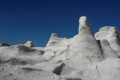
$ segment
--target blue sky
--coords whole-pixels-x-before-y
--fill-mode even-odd
[[[93,32],[94,33],[98,31],[100,27],[107,26],[115,26],[119,28],[120,30],[120,1],[118,0],[0,0],[0,42],[6,42],[12,45],[15,44],[25,43],[27,40],[31,40],[37,46],[45,46],[48,41],[50,37],[51,33],[57,33],[59,37],[65,37],[69,38],[72,37],[78,33],[78,25],[79,25],[78,21],[80,16],[87,16],[91,24],[91,25]]]

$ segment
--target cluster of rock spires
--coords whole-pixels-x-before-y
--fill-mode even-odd
[[[27,41],[27,43],[18,45],[13,45],[11,46],[6,43],[1,43],[0,46],[0,58],[1,62],[0,69],[0,79],[3,80],[120,80],[120,34],[117,28],[112,26],[107,26],[103,27],[98,31],[100,32],[95,33],[95,37],[93,34],[88,20],[87,17],[83,16],[79,19],[79,31],[77,35],[76,35],[72,38],[66,39],[68,38],[60,38],[54,33],[53,32],[45,48],[39,47],[34,47],[34,45],[31,41]]]

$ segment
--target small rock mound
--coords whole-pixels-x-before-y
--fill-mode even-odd
[[[34,47],[34,43],[33,45],[32,41],[28,41],[23,45],[29,47]]]
[[[11,46],[5,42],[4,42],[0,44],[0,47],[7,46]]]

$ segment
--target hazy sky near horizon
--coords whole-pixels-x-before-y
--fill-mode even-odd
[[[87,16],[91,24],[92,29],[93,33],[97,32],[98,31],[100,27],[107,26],[115,26],[119,28],[120,31],[120,0],[0,0],[0,42],[6,42],[12,45],[15,44],[20,44],[24,43],[28,40],[33,41],[33,43],[37,46],[45,46],[48,41],[50,37],[51,33],[57,33],[59,37],[64,37],[68,38],[72,37],[78,33],[79,17],[82,16]]]

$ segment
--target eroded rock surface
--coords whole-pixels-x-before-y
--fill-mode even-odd
[[[9,46],[5,47],[5,46],[0,47],[0,80],[120,80],[120,36],[119,32],[117,28],[112,26],[107,26],[100,29],[95,35],[96,36],[93,35],[89,20],[86,16],[82,16],[79,20],[79,25],[78,34],[76,35],[72,38],[66,39],[68,38],[59,38],[57,34],[53,33],[51,35],[50,39],[47,44],[46,47],[34,47],[33,43],[31,41],[27,41],[27,43],[23,44]]]

